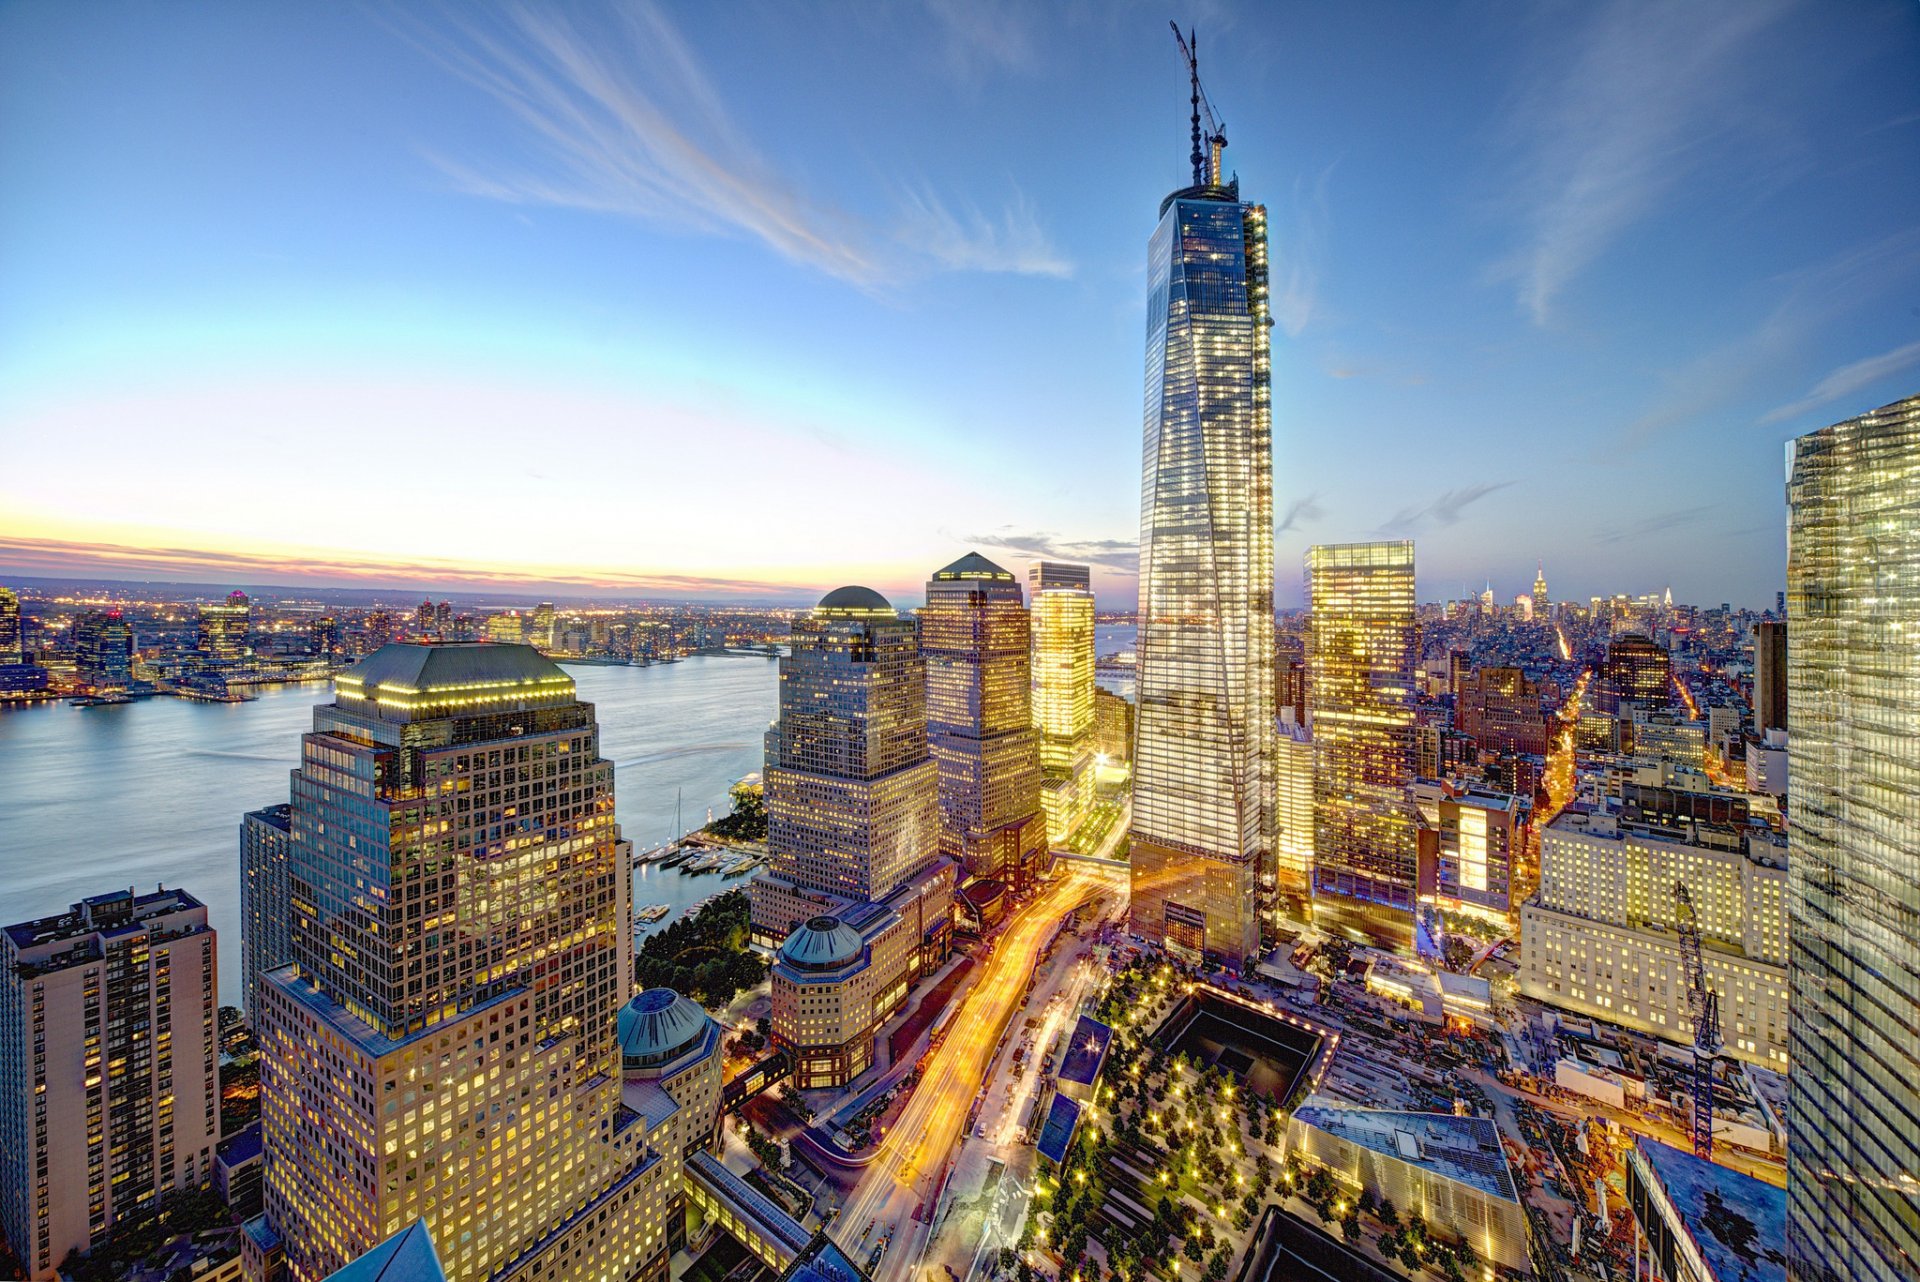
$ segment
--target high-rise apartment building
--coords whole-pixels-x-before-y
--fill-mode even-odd
[[[74,624],[73,639],[77,682],[87,692],[98,693],[126,690],[132,683],[133,630],[131,624],[118,608],[84,614]]]
[[[556,638],[556,608],[553,602],[542,602],[537,604],[532,615],[530,634],[526,640],[537,647],[550,649],[554,646]]]
[[[1206,165],[1195,141],[1193,184],[1166,197],[1149,248],[1137,678],[1131,841],[1133,930],[1154,942],[1240,964],[1259,951],[1262,877],[1271,873],[1274,814],[1274,653],[1272,463],[1266,209],[1240,200],[1237,178],[1225,179],[1218,145]]]
[[[242,591],[234,590],[223,602],[202,604],[199,608],[197,647],[202,653],[217,660],[236,661],[250,653],[251,607],[248,596]]]
[[[1041,801],[1049,843],[1058,846],[1084,817],[1095,790],[1094,760],[1095,610],[1089,566],[1039,560],[1030,567],[1032,722],[1039,736],[1039,754],[1042,771]]]
[[[632,987],[631,849],[614,827],[613,764],[600,755],[595,714],[563,671],[526,646],[392,643],[337,678],[334,702],[316,707],[292,782],[289,849],[292,961],[260,978],[255,1022],[261,1046],[265,1211],[242,1238],[248,1276],[316,1282],[418,1218],[430,1228],[450,1278],[526,1279],[663,1277],[668,1250],[666,1208],[674,1195],[653,1125],[624,1101],[616,1018]]]
[[[790,652],[780,662],[779,718],[766,734],[765,792],[768,817],[768,870],[749,885],[753,934],[778,949],[772,972],[772,1035],[795,1059],[795,1082],[803,1088],[843,1084],[870,1066],[877,1029],[905,1000],[915,979],[947,952],[957,868],[940,849],[939,770],[928,750],[927,673],[913,620],[902,618],[878,592],[851,585],[826,594],[811,613],[792,624]]]
[[[1672,694],[1671,657],[1666,647],[1644,634],[1626,633],[1610,642],[1603,664],[1601,700],[1602,711],[1617,712],[1622,704],[1630,702],[1644,711],[1658,711],[1668,708]]]
[[[415,610],[414,627],[414,639],[431,639],[435,631],[433,603],[428,599],[424,599]]]
[[[1788,645],[1787,622],[1783,620],[1763,620],[1754,624],[1754,731],[1763,737],[1768,730],[1788,730]]]
[[[1274,846],[1275,891],[1294,909],[1303,907],[1310,896],[1315,851],[1314,746],[1311,734],[1305,726],[1283,719],[1277,730],[1275,748],[1275,785],[1276,807]]]
[[[291,913],[289,871],[291,824],[291,805],[282,803],[245,814],[240,827],[240,889],[242,968],[242,1004],[252,1022],[258,1023],[258,987],[262,974],[293,961],[290,931]]]
[[[0,935],[0,1225],[33,1279],[51,1279],[69,1250],[85,1250],[118,1225],[143,1218],[169,1193],[211,1185],[219,1133],[216,1013],[216,942],[204,905],[183,891],[162,888],[144,895],[127,890],[86,898],[62,915],[8,925]]]
[[[1419,652],[1415,607],[1414,545],[1408,540],[1314,547],[1306,555],[1310,582],[1309,701],[1316,752],[1315,912],[1332,914],[1385,939],[1410,938],[1418,869],[1417,813],[1409,797],[1416,752],[1416,674]]]
[[[15,593],[4,587],[0,587],[0,665],[18,664],[24,661],[23,633],[19,602]]]
[[[1891,1282],[1920,1270],[1920,1015],[1920,754],[1920,508],[1920,395],[1798,438],[1789,445],[1788,617],[1793,637],[1787,701],[1792,719],[1790,776],[1791,1058],[1789,1077],[1787,1252],[1790,1276],[1804,1282]]]
[[[970,553],[932,575],[919,619],[920,648],[926,671],[927,742],[938,771],[942,854],[960,864],[971,877],[1025,881],[1037,856],[1046,850],[1045,822],[1040,809],[1040,767],[1031,704],[1031,623],[1017,577],[977,553]]]
[[[444,640],[453,639],[454,617],[450,601],[442,600],[434,609],[433,627],[438,638]]]

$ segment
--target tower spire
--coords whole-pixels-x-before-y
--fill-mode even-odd
[[[1201,146],[1200,109],[1201,94],[1197,69],[1197,30],[1182,36],[1176,21],[1169,22],[1189,69],[1190,75],[1190,136],[1191,142],[1190,157],[1194,186],[1202,186],[1206,180],[1205,159]]]

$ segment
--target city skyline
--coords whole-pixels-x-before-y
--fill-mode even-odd
[[[957,546],[1013,562],[1050,556],[1093,562],[1103,601],[1132,595],[1129,369],[1140,337],[1140,229],[1123,215],[1178,180],[1180,90],[1163,28],[1038,11],[993,17],[791,15],[723,28],[641,7],[630,30],[532,17],[479,30],[397,14],[140,14],[105,30],[53,10],[9,12],[0,64],[37,110],[0,138],[25,192],[6,211],[0,259],[15,286],[0,313],[0,399],[14,468],[0,487],[0,571],[253,580],[262,568],[319,582],[566,584],[796,602],[848,578],[903,597]],[[1616,3],[1514,25],[1467,5],[1387,25],[1356,15],[1221,10],[1200,22],[1239,164],[1274,207],[1278,601],[1300,603],[1295,566],[1308,543],[1419,537],[1424,601],[1494,576],[1501,600],[1525,589],[1540,558],[1563,599],[1664,588],[1674,538],[1701,552],[1671,573],[1682,599],[1764,604],[1785,577],[1779,445],[1790,436],[1894,398],[1920,356],[1902,289],[1920,273],[1920,238],[1904,225],[1920,91],[1893,73],[1920,47],[1920,19],[1893,3],[1836,10],[1776,3],[1679,14]],[[497,485],[429,444],[453,422],[487,440],[594,449],[594,476],[569,478],[584,524],[512,536],[435,507],[409,517],[390,497],[425,476],[484,501]],[[883,559],[835,529],[771,538],[767,486],[794,483],[916,498]],[[1616,483],[1609,498],[1524,535],[1549,487],[1572,468]],[[282,502],[261,463],[295,458],[337,501],[309,512]],[[65,474],[74,438],[93,442],[86,493],[56,510],[35,480]],[[928,80],[951,90],[969,129],[893,107]],[[983,486],[975,461],[1003,452],[1033,463],[1009,485]],[[1363,106],[1348,89],[1357,66],[1393,69]],[[537,132],[575,106],[588,134]],[[733,463],[777,451],[793,463],[777,472]],[[357,533],[376,509],[391,519],[377,544]],[[591,69],[610,72],[608,97],[587,92]],[[498,96],[533,89],[519,117]],[[235,449],[180,450],[211,435]],[[530,484],[562,474],[531,459]]]

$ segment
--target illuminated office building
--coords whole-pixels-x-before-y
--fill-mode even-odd
[[[1786,620],[1762,620],[1754,625],[1754,730],[1762,736],[1769,730],[1786,730],[1788,726],[1788,643]]]
[[[789,653],[780,662],[779,716],[766,733],[765,793],[768,816],[768,869],[748,886],[754,937],[778,949],[771,976],[773,1036],[794,1059],[796,1084],[803,1088],[844,1084],[871,1065],[875,1033],[904,1000],[916,979],[946,954],[957,868],[940,851],[939,770],[927,747],[927,672],[913,620],[902,618],[878,592],[851,585],[828,593],[808,616],[793,621]]]
[[[118,608],[84,614],[74,623],[73,636],[77,682],[82,688],[91,693],[125,691],[132,683],[133,632],[131,624]]]
[[[485,628],[485,637],[487,641],[505,644],[524,644],[527,640],[524,618],[515,611],[510,610],[487,617]]]
[[[556,609],[552,602],[542,602],[537,604],[532,615],[530,634],[527,641],[537,647],[551,649],[555,642]]]
[[[337,678],[334,702],[316,707],[292,782],[289,851],[292,962],[259,978],[256,1026],[261,1047],[265,1214],[250,1223],[241,1243],[248,1277],[317,1282],[417,1219],[429,1226],[449,1277],[465,1279],[665,1278],[672,1183],[652,1118],[625,1103],[616,1017],[632,986],[631,849],[614,826],[613,763],[601,756],[595,714],[563,671],[526,646],[392,643]]]
[[[241,1002],[250,1020],[257,1022],[259,981],[263,974],[291,961],[289,877],[291,806],[283,803],[245,814],[240,827],[240,875],[242,970]]]
[[[167,1194],[211,1186],[220,1128],[216,1030],[216,942],[204,905],[183,891],[162,888],[144,895],[126,889],[85,899],[65,914],[6,926],[0,933],[0,1227],[32,1279],[52,1279],[70,1250],[86,1250],[117,1227],[151,1217]]]
[[[1275,891],[1296,910],[1309,898],[1314,860],[1315,820],[1314,797],[1314,745],[1311,733],[1303,726],[1283,720],[1278,727],[1275,748],[1275,785],[1276,807],[1274,847]]]
[[[926,671],[926,720],[929,749],[938,771],[941,854],[959,863],[971,877],[1025,881],[1035,857],[1046,849],[1045,822],[1040,810],[1040,769],[1031,706],[1030,619],[1016,576],[974,552],[933,574],[919,619],[920,648]]]
[[[1309,701],[1316,753],[1315,908],[1389,940],[1410,937],[1418,861],[1417,814],[1408,796],[1416,754],[1415,672],[1418,660],[1413,543],[1404,541],[1314,546],[1306,556],[1310,582]]]
[[[1475,669],[1457,688],[1454,719],[1457,730],[1473,737],[1480,748],[1497,752],[1545,755],[1549,746],[1549,716],[1543,709],[1541,688],[1516,667],[1494,666]]]
[[[1138,700],[1130,841],[1132,929],[1149,940],[1238,964],[1258,951],[1262,873],[1271,873],[1273,830],[1274,657],[1272,463],[1266,209],[1240,200],[1237,180],[1222,177],[1219,144],[1205,165],[1195,136],[1193,185],[1166,197],[1150,244],[1137,661]]]
[[[1532,618],[1538,621],[1547,622],[1550,612],[1550,604],[1547,583],[1545,579],[1543,561],[1538,566],[1537,573],[1531,589],[1531,602]]]
[[[1095,790],[1094,711],[1096,682],[1095,609],[1089,566],[1041,560],[1030,567],[1032,684],[1032,722],[1040,737],[1039,750],[1042,771],[1041,800],[1050,845],[1060,845],[1086,814]]]
[[[235,590],[223,602],[202,604],[198,611],[197,649],[216,660],[235,661],[250,654],[251,610],[249,599],[243,591]]]
[[[434,614],[433,627],[438,638],[444,640],[453,639],[454,618],[452,608],[449,601],[443,600],[435,607]]]
[[[1603,664],[1602,711],[1617,713],[1622,703],[1629,702],[1648,712],[1667,709],[1671,696],[1671,658],[1666,648],[1644,634],[1626,633],[1610,642]]]
[[[1920,1268],[1920,1015],[1920,755],[1920,466],[1920,397],[1912,397],[1789,443],[1788,616],[1793,638],[1787,700],[1792,720],[1789,785],[1791,994],[1788,1149],[1788,1260],[1790,1276],[1808,1282],[1910,1280]]]
[[[433,603],[429,600],[423,600],[416,609],[414,623],[414,635],[416,639],[428,639],[435,633]]]
[[[0,587],[0,665],[18,664],[24,662],[24,650],[20,607],[16,594],[4,587]]]

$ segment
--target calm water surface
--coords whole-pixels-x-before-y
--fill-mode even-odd
[[[288,800],[288,779],[315,704],[331,700],[330,685],[267,688],[254,703],[212,704],[160,697],[121,706],[86,708],[49,704],[0,711],[0,924],[56,913],[81,897],[131,885],[146,891],[158,883],[182,887],[206,902],[219,937],[221,1000],[237,1004],[239,992],[238,829],[243,812]],[[724,814],[730,784],[762,766],[762,733],[777,709],[777,665],[766,657],[700,657],[648,668],[569,666],[582,698],[596,704],[603,755],[615,762],[617,817],[639,850],[651,847],[672,834],[678,792],[686,829],[704,823],[709,808]],[[743,882],[643,866],[636,874],[635,904],[666,903],[678,909]]]

